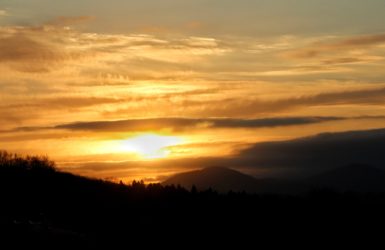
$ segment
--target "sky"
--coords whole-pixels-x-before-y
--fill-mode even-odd
[[[225,165],[257,176],[288,175],[314,164],[313,169],[358,161],[379,164],[385,163],[384,153],[377,139],[382,138],[385,119],[385,27],[383,19],[385,4],[384,0],[238,0],[153,0],[131,1],[71,0],[56,2],[45,0],[0,0],[0,149],[18,153],[48,155],[63,170],[94,177],[113,180],[143,179],[148,182],[160,181],[175,173],[215,165]],[[338,158],[330,147],[340,151]],[[362,149],[352,148],[353,142]],[[318,159],[315,164],[308,159]],[[324,136],[331,139],[324,143]]]

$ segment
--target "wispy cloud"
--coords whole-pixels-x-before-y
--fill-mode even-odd
[[[0,109],[20,109],[24,107],[35,108],[43,108],[47,111],[49,110],[72,109],[88,107],[98,105],[119,103],[127,100],[117,98],[101,97],[83,97],[69,96],[67,97],[63,96],[60,97],[46,98],[42,98],[29,102],[7,105],[0,105]]]
[[[342,53],[340,52],[346,53],[352,50],[356,49],[369,48],[375,46],[380,45],[385,43],[385,34],[376,34],[372,35],[368,35],[358,36],[340,40],[339,41],[323,42],[314,43],[307,47],[293,50],[286,53],[287,57],[307,59],[314,58],[330,53]]]
[[[143,106],[138,106],[130,108],[118,109],[114,111],[106,112],[106,116],[113,116],[118,114],[142,112],[148,109],[157,110],[155,106],[160,105],[174,108],[168,112],[170,115],[179,116],[183,113],[196,117],[202,114],[211,117],[246,117],[255,116],[263,114],[272,114],[285,111],[305,109],[310,107],[321,106],[356,105],[383,105],[385,102],[385,88],[381,88],[371,87],[351,90],[324,92],[312,94],[304,94],[294,95],[287,97],[266,99],[262,98],[245,97],[241,98],[226,98],[226,96],[214,100],[184,99],[177,101],[173,101],[161,99],[156,103],[143,103]],[[178,109],[179,106],[184,108],[182,110]]]
[[[349,104],[358,105],[384,105],[385,88],[376,88],[374,89],[367,89],[347,91],[337,92],[328,92],[311,95],[304,95],[296,97],[291,97],[286,99],[268,100],[244,100],[240,101],[234,100],[229,100],[226,107],[217,106],[218,110],[216,111],[212,110],[209,112],[226,114],[231,115],[255,115],[260,113],[276,112],[293,109],[299,109],[305,107],[324,105],[329,106]]]
[[[0,10],[0,17],[3,16],[8,16],[9,15],[7,10],[1,9]]]
[[[277,55],[288,51],[297,52],[308,47],[318,49],[311,41],[323,39],[286,36],[266,39],[227,37],[222,38],[179,35],[113,34],[84,32],[76,26],[80,24],[86,24],[92,17],[81,16],[77,17],[60,17],[40,25],[0,26],[0,69],[3,73],[0,80],[1,99],[0,112],[5,119],[0,125],[2,131],[18,127],[51,127],[55,124],[61,124],[61,129],[76,130],[89,126],[89,130],[119,131],[118,124],[122,129],[145,131],[146,128],[156,130],[185,131],[189,128],[200,129],[270,128],[277,126],[315,125],[323,122],[341,119],[344,115],[334,113],[335,108],[344,106],[348,113],[345,117],[352,116],[357,108],[371,106],[369,116],[382,115],[385,93],[381,71],[368,70],[369,66],[382,60],[382,53],[339,54],[342,47],[381,50],[383,35],[376,35],[326,42],[318,57],[309,60],[277,57]],[[188,119],[172,120],[158,118],[151,123],[149,117],[183,117]],[[329,106],[328,111],[320,114],[311,111],[323,106]],[[367,78],[375,76],[381,79],[372,84]],[[337,51],[331,56],[320,56],[329,55],[326,49]],[[96,124],[86,121],[101,121]],[[276,117],[267,119],[259,117]]]
[[[96,26],[104,22],[100,17],[82,16],[60,16],[39,25],[4,25],[0,27],[0,118],[1,141],[13,151],[46,153],[66,159],[78,157],[80,163],[90,160],[131,159],[129,155],[112,156],[115,147],[119,142],[139,133],[161,133],[187,137],[189,145],[176,145],[169,156],[182,159],[166,162],[176,166],[171,172],[182,166],[193,168],[227,163],[236,167],[280,168],[289,159],[290,153],[282,153],[281,158],[274,158],[280,150],[290,151],[300,167],[307,164],[300,150],[322,150],[312,145],[319,140],[303,139],[296,141],[253,145],[258,141],[280,140],[327,131],[341,131],[354,128],[365,129],[382,127],[384,121],[385,89],[385,75],[383,71],[385,34],[370,34],[362,36],[324,36],[296,35],[239,37],[233,34],[219,36],[189,32],[213,28],[210,23],[199,20],[187,24],[186,33],[174,33],[169,26],[160,24],[154,29],[139,33],[96,32]],[[118,165],[137,167],[150,163],[134,163]],[[112,170],[100,165],[101,172],[110,175]],[[116,168],[114,174],[125,174],[126,168]],[[311,141],[307,146],[300,146],[300,140]],[[152,164],[159,166],[165,162]],[[90,173],[95,170],[89,166]],[[8,14],[0,11],[0,15]]]
[[[72,17],[64,16],[60,16],[46,23],[46,25],[59,26],[68,26],[75,25],[91,21],[95,19],[95,17],[93,16],[76,16]]]
[[[147,60],[150,69],[154,66],[166,63],[182,64],[188,62],[198,61],[203,57],[222,54],[230,50],[218,40],[213,38],[199,37],[187,37],[168,39],[162,39],[149,35],[142,34],[120,35],[114,35],[78,32],[66,26],[91,20],[93,17],[81,16],[79,17],[60,17],[39,26],[12,26],[0,28],[0,61],[6,62],[14,69],[25,72],[46,72],[60,69],[65,66],[69,67],[74,64],[85,72],[89,71],[95,73],[101,69],[107,73],[115,68],[110,66],[129,65],[131,61]],[[151,76],[151,72],[156,73],[155,69],[143,71],[143,68],[135,67],[135,69]],[[91,58],[98,59],[90,62]],[[128,72],[133,74],[134,70]]]
[[[73,122],[75,123],[62,124],[50,127],[20,127],[11,131],[31,131],[59,129],[77,131],[106,132],[140,132],[157,131],[180,132],[186,131],[195,132],[198,130],[211,129],[220,129],[224,128],[229,129],[245,129],[268,128],[307,125],[327,122],[347,120],[358,119],[385,119],[385,116],[361,116],[357,117],[280,117],[270,118],[248,119],[216,118],[203,118],[199,119],[195,118],[166,118],[138,119],[109,121]],[[10,131],[2,131],[6,133]]]
[[[76,123],[56,126],[55,128],[61,129],[101,131],[142,131],[161,130],[166,129],[176,131],[196,129],[221,128],[260,128],[267,127],[288,126],[309,124],[342,119],[335,117],[288,117],[286,118],[276,118],[254,119],[200,119],[178,118],[165,118],[147,119],[129,120],[106,122],[94,122]]]

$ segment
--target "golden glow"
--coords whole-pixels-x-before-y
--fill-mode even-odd
[[[174,146],[182,143],[182,139],[178,137],[174,136],[168,136],[153,134],[145,134],[136,136],[123,141],[122,140],[119,147],[120,151],[132,153],[136,154],[144,159],[155,159],[167,157],[170,153],[170,150],[166,147]]]
[[[0,12],[0,45],[0,149],[23,154],[47,154],[61,166],[77,169],[79,174],[104,178],[135,179],[147,178],[151,181],[159,176],[165,176],[193,167],[204,167],[211,164],[212,158],[236,157],[244,148],[261,141],[286,140],[319,133],[383,128],[385,119],[366,119],[365,117],[385,117],[385,39],[383,33],[371,33],[372,27],[361,35],[349,32],[337,32],[291,33],[289,29],[277,34],[274,30],[254,37],[238,33],[218,34],[210,29],[220,30],[207,20],[190,20],[176,24],[184,29],[180,34],[177,27],[164,27],[163,33],[153,32],[138,23],[137,28],[115,30],[119,25],[114,23],[112,31],[107,24],[80,23],[90,17],[66,17],[67,13],[61,13],[57,19],[39,24],[39,20],[21,26],[16,14],[31,12],[17,11],[10,7]],[[286,125],[278,123],[264,126],[248,121],[255,119],[310,117],[337,117],[327,122]],[[204,163],[193,164],[191,159],[198,159]],[[112,19],[95,17],[95,21]],[[345,117],[363,117],[359,119],[345,119]],[[262,23],[269,29],[274,28]],[[33,17],[24,19],[33,21]]]

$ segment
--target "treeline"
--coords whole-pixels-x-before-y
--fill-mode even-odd
[[[72,244],[86,248],[124,244],[126,242],[135,243],[145,235],[150,238],[159,236],[170,237],[185,237],[194,232],[202,237],[216,233],[236,235],[242,232],[246,234],[250,230],[256,234],[262,235],[272,231],[276,234],[290,232],[293,226],[311,229],[337,223],[340,227],[352,229],[380,226],[384,223],[385,194],[373,194],[337,193],[330,190],[316,190],[304,196],[261,195],[230,192],[222,195],[213,190],[199,191],[193,188],[188,190],[179,186],[163,186],[159,184],[146,185],[142,182],[134,182],[130,185],[87,178],[61,172],[55,168],[55,164],[46,157],[30,156],[24,157],[4,152],[0,152],[0,228],[5,239],[25,239],[14,241],[22,244],[26,242],[40,244],[57,244],[55,249],[72,246]],[[337,226],[327,230],[337,230]]]

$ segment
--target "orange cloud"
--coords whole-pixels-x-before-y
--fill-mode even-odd
[[[285,53],[286,57],[304,59],[315,58],[328,53],[334,53],[345,52],[345,54],[347,49],[348,50],[371,47],[382,44],[385,44],[385,34],[378,34],[372,35],[359,36],[341,40],[340,41],[326,42],[320,42],[313,44],[308,47],[293,50]]]
[[[8,12],[6,10],[2,9],[0,9],[0,17],[3,16],[8,16]]]
[[[151,109],[153,116],[158,116],[165,115],[165,111],[156,108],[160,106],[165,107],[169,116],[187,116],[200,117],[204,116],[213,117],[254,117],[261,114],[268,115],[293,110],[298,110],[316,106],[355,105],[376,105],[380,106],[385,104],[385,88],[367,88],[352,90],[325,92],[286,97],[271,99],[254,98],[249,96],[244,96],[241,98],[229,98],[222,96],[212,100],[181,99],[180,101],[174,101],[166,99],[157,99],[157,102],[150,102],[146,101],[142,102],[138,101],[136,106],[105,112],[105,116],[114,117],[120,114],[142,114]]]

